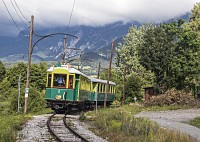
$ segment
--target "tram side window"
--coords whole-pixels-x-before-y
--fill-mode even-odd
[[[64,74],[54,74],[54,85],[53,86],[65,87],[66,81],[65,83],[66,79],[66,75]]]
[[[98,84],[98,92],[100,92],[100,84]]]
[[[48,82],[47,87],[51,87],[51,81],[52,75],[50,74],[48,74]]]
[[[103,92],[103,84],[101,84],[100,92]]]
[[[73,87],[73,80],[74,76],[73,75],[69,75],[69,77],[68,88],[72,89]]]

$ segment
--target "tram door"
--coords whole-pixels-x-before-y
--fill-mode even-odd
[[[76,73],[75,77],[75,81],[74,90],[74,101],[78,100],[76,101],[78,101],[79,97],[78,99],[78,95],[79,89],[78,91],[79,87],[79,81],[78,77],[79,77]]]

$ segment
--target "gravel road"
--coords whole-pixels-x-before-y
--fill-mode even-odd
[[[190,125],[185,122],[187,122],[192,119],[196,117],[200,117],[200,109],[190,109],[186,110],[176,110],[166,111],[162,111],[150,112],[152,111],[145,112],[141,112],[134,116],[139,117],[145,117],[149,118],[149,119],[154,121],[160,125],[162,127],[177,131],[179,131],[183,133],[187,134],[193,137],[198,141],[200,142],[200,129],[196,127]]]

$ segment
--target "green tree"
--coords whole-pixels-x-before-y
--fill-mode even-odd
[[[174,84],[170,81],[175,81],[171,78],[170,71],[170,67],[172,63],[173,59],[175,55],[174,53],[177,45],[178,40],[179,42],[178,35],[182,29],[181,25],[182,26],[184,22],[183,20],[179,20],[178,22],[174,21],[170,23],[166,24],[161,24],[157,26],[153,25],[148,28],[145,33],[143,37],[143,42],[139,48],[140,63],[148,70],[150,70],[155,73],[156,78],[156,82],[158,90],[158,92],[167,90],[168,88],[173,87],[170,85]]]
[[[45,63],[39,63],[41,64],[36,65],[38,64],[34,64],[31,66],[31,70],[30,73],[31,71],[30,80],[30,84],[41,91],[45,89],[46,85],[46,76],[47,64]]]
[[[47,67],[46,63],[42,63],[38,64],[33,64],[31,65],[30,74],[30,86],[32,86],[40,90],[40,91],[44,89],[45,89],[46,81],[46,73]],[[21,84],[23,85],[27,84],[26,83],[27,74],[26,76],[27,69],[26,71],[27,65],[23,63],[18,63],[18,64],[13,66],[9,69],[8,70],[6,75],[11,84],[11,86],[17,88],[18,84],[18,80],[20,73],[21,75]]]
[[[131,74],[133,71],[136,72],[140,72],[141,65],[139,64],[138,55],[138,47],[142,42],[143,34],[143,30],[133,26],[132,28],[131,26],[127,34],[123,39],[123,43],[119,43],[119,47],[118,45],[116,52],[117,52],[117,65],[122,71],[125,65],[127,69],[127,74]]]
[[[194,6],[195,7],[191,10],[191,14],[192,12],[188,25],[189,23],[189,25],[192,29],[193,31],[197,31],[199,35],[200,33],[200,3],[196,3]]]
[[[126,76],[129,76],[127,79],[131,76],[131,78],[129,79],[133,81],[135,79],[136,81],[139,77],[139,80],[141,81],[132,83],[134,82],[129,81],[129,84],[125,84],[129,86],[134,85],[134,83],[139,83],[140,86],[139,89],[130,91],[129,89],[129,93],[125,91],[126,94],[124,94],[130,98],[131,99],[127,99],[130,101],[132,100],[131,96],[132,97],[136,96],[136,91],[139,97],[140,95],[141,97],[141,92],[143,87],[148,87],[153,85],[154,81],[154,73],[149,70],[147,70],[140,64],[139,60],[138,49],[144,41],[143,42],[143,37],[145,32],[149,25],[145,25],[139,28],[135,27],[131,27],[128,32],[128,33],[123,39],[123,43],[120,43],[118,47],[117,48],[117,65],[119,69],[118,71],[122,78],[122,77],[124,73],[124,67],[126,67]],[[122,79],[121,80],[120,87],[118,88],[122,89]],[[132,77],[134,74],[135,76],[136,77]],[[132,87],[130,88],[134,89],[134,87]],[[130,94],[130,93],[132,93],[134,94]]]
[[[5,76],[6,72],[6,71],[5,67],[1,61],[0,62],[0,83],[2,81]]]
[[[18,80],[21,73],[21,83],[23,86],[26,82],[26,64],[22,63],[17,63],[19,64],[14,65],[10,68],[8,69],[6,75],[8,79],[8,80],[11,84],[12,87],[17,88],[18,84]]]
[[[134,102],[134,97],[138,98],[136,99],[140,101],[141,101],[143,97],[143,88],[142,90],[143,83],[140,76],[133,72],[130,76],[127,77],[127,81],[125,83],[125,92],[126,98],[125,102]]]
[[[26,81],[26,64],[22,63],[18,63],[18,64],[13,66],[7,70],[5,77],[1,83],[0,81],[0,96],[1,100],[0,105],[0,112],[1,114],[5,114],[15,112],[17,111],[18,91],[18,80],[20,73],[21,75],[21,89],[20,100],[22,108],[23,110],[24,104],[24,93]],[[35,112],[45,108],[44,91],[41,91],[45,89],[46,75],[46,63],[41,63],[39,64],[32,64],[31,67],[30,87],[29,100],[28,106],[29,110],[29,112]]]
[[[191,13],[191,17],[189,21],[188,25],[192,30],[193,31],[199,36],[197,37],[200,42],[200,3],[196,3],[194,6],[194,7],[191,11],[192,15]],[[192,82],[193,82],[194,86],[199,85],[200,87],[200,75],[199,75],[195,77]]]
[[[0,99],[1,97],[0,106],[0,114],[5,114],[14,112],[12,111],[14,110],[10,109],[11,101],[10,101],[13,96],[11,96],[11,93],[15,91],[16,89],[12,87],[11,86],[10,82],[8,80],[6,76],[2,81],[1,83],[0,81]]]
[[[174,83],[176,88],[180,90],[182,89],[187,90],[191,90],[191,87],[192,89],[194,79],[199,79],[200,65],[200,41],[197,33],[193,31],[190,27],[186,26],[185,25],[182,31],[180,35],[179,33],[177,45],[175,49],[172,63],[170,67],[171,69],[171,75],[173,75],[175,79]]]

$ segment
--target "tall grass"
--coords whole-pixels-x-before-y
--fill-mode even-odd
[[[30,116],[26,115],[27,116],[22,115],[18,114],[20,115],[8,115],[0,116],[0,123],[1,121],[0,128],[0,142],[14,142],[16,141],[17,131],[21,129],[22,124],[23,124],[28,120],[26,119],[30,119]]]
[[[147,119],[143,118],[135,118],[134,116],[137,112],[141,110],[142,109],[137,107],[131,106],[126,106],[124,107],[101,110],[98,111],[94,120],[94,123],[96,130],[94,130],[97,134],[105,138],[110,142],[124,142],[122,141],[131,142],[180,142],[185,141],[183,142],[188,142],[192,141],[189,136],[186,136],[180,133],[176,133],[173,131],[168,130],[160,128],[157,124]]]

